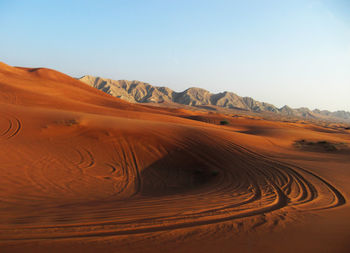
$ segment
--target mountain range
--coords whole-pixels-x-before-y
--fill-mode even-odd
[[[227,91],[214,94],[204,89],[191,87],[181,92],[177,92],[167,87],[158,87],[141,81],[115,80],[86,75],[78,79],[83,82],[106,93],[130,102],[137,103],[155,103],[178,104],[190,106],[215,106],[225,108],[257,113],[271,113],[286,117],[294,117],[306,119],[325,120],[333,120],[350,122],[350,112],[344,111],[337,111],[333,112],[326,110],[318,110],[320,109],[311,110],[305,107],[294,109],[286,105],[280,108],[268,103],[257,101],[250,97],[242,97],[232,92]]]

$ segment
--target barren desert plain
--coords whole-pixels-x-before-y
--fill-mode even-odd
[[[116,252],[120,253],[133,252],[267,252],[350,253],[350,129],[342,124],[327,127],[313,122],[268,120],[250,116],[224,114],[130,103],[106,94],[62,73],[50,69],[13,67],[0,62],[0,252]],[[220,125],[221,120],[225,120],[230,124]]]

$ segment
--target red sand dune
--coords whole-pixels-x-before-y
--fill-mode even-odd
[[[1,154],[0,179],[0,252],[350,252],[350,211],[348,203],[350,172],[350,131],[338,129],[327,129],[316,125],[269,121],[243,117],[231,117],[223,115],[131,104],[103,93],[57,71],[46,69],[16,68],[0,63],[0,150]],[[323,144],[341,146],[341,150],[323,150]],[[228,119],[230,126],[219,126],[220,119]],[[301,147],[295,144],[299,140],[308,140],[307,144]],[[318,145],[323,142],[319,149],[308,149],[310,145]]]

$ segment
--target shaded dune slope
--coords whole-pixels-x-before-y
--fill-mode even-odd
[[[184,118],[186,111],[182,110],[178,115],[176,110],[154,108],[125,102],[89,87],[70,77],[52,70],[15,68],[2,64],[0,68],[0,150],[1,154],[0,181],[0,239],[5,242],[48,239],[81,238],[145,233],[178,229],[211,224],[271,213],[270,217],[251,226],[268,224],[277,225],[299,212],[333,208],[345,204],[346,199],[339,189],[329,181],[306,169],[271,158],[252,147],[261,140],[248,131],[234,131],[229,128],[209,124]],[[252,145],[243,145],[248,140]]]

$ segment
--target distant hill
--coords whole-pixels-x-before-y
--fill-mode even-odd
[[[318,110],[320,109],[311,110],[307,108],[301,108],[293,109],[286,105],[280,108],[268,103],[257,101],[249,97],[242,97],[232,92],[223,92],[214,94],[204,89],[191,87],[181,92],[176,92],[166,87],[159,87],[138,81],[116,80],[108,79],[86,75],[78,79],[91,86],[111,95],[133,103],[174,103],[192,106],[206,106],[211,105],[231,109],[241,110],[259,113],[269,112],[288,117],[296,117],[306,119],[310,119],[350,121],[350,112],[340,111],[331,112],[326,110]]]

